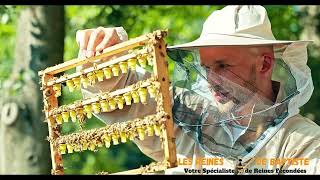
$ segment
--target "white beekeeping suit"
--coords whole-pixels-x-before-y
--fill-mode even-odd
[[[180,45],[169,47],[168,54],[175,64],[175,75],[172,81],[173,88],[171,89],[175,124],[175,131],[178,159],[190,158],[192,162],[188,165],[183,165],[168,170],[166,174],[177,173],[185,173],[185,168],[201,169],[205,168],[210,169],[215,168],[236,169],[239,157],[245,169],[253,169],[257,168],[273,170],[274,174],[282,174],[275,169],[290,170],[283,173],[295,173],[297,169],[305,170],[307,174],[313,174],[320,173],[320,127],[312,121],[299,115],[299,108],[309,100],[313,91],[313,85],[310,70],[307,64],[307,47],[308,41],[281,41],[274,38],[266,10],[261,6],[227,6],[222,9],[212,13],[204,23],[201,36],[195,41]],[[227,113],[222,113],[216,108],[211,96],[207,93],[210,87],[209,83],[210,77],[205,73],[206,69],[199,64],[199,48],[206,46],[255,46],[268,45],[273,46],[276,60],[272,80],[278,91],[275,102],[270,102],[251,91],[231,82],[229,86],[239,93],[237,110],[248,101],[254,102],[251,113],[244,116],[238,117],[234,109]],[[150,74],[138,67],[136,72],[130,72],[126,75],[122,75],[116,78],[99,82],[93,87],[82,89],[84,98],[91,97],[101,91],[110,91],[130,85],[138,80],[148,78]],[[108,124],[127,120],[155,113],[155,104],[154,100],[149,100],[148,105],[138,104],[127,106],[122,110],[117,110],[107,113],[95,114],[96,117]],[[163,151],[160,146],[160,141],[153,137],[148,137],[143,141],[136,140],[135,142],[143,153],[158,161],[163,160]],[[256,157],[270,159],[306,158],[310,162],[306,164],[300,165],[284,164],[284,165],[268,163],[264,165],[257,165],[255,161]],[[224,158],[223,165],[210,166],[196,164],[197,159],[202,158],[213,158],[211,157]],[[257,132],[260,127],[259,131],[250,142],[240,144],[238,140],[251,132]],[[245,117],[250,122],[246,127],[228,124]],[[127,36],[124,30],[119,28],[118,33],[122,40],[126,40]],[[189,71],[196,72],[196,81],[190,77]],[[267,119],[272,120],[265,122],[260,119]],[[218,77],[225,81],[229,79]],[[188,58],[192,59],[191,64]]]

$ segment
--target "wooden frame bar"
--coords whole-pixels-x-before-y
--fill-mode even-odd
[[[138,37],[110,47],[106,49],[104,53],[97,56],[95,56],[88,58],[78,58],[70,60],[52,67],[47,68],[43,71],[39,71],[38,74],[40,76],[44,74],[47,74],[54,75],[67,70],[70,69],[74,68],[81,65],[101,59],[115,55],[119,53],[145,44],[149,39],[148,35],[143,35],[145,36]]]
[[[160,92],[162,93],[163,97],[163,105],[164,111],[168,114],[167,117],[167,121],[165,122],[164,141],[164,145],[165,159],[170,163],[170,167],[176,167],[177,165],[176,152],[176,148],[174,132],[172,109],[171,102],[171,98],[169,90],[170,83],[169,80],[168,63],[166,59],[166,45],[163,39],[159,39],[156,44],[155,43],[153,47],[154,49],[154,56],[156,60],[155,62],[154,69],[153,68],[155,77],[158,81],[160,84]]]
[[[106,62],[99,64],[95,67],[93,67],[87,68],[80,72],[80,71],[69,75],[66,77],[63,76],[55,80],[52,80],[48,81],[47,85],[50,86],[57,83],[62,83],[70,79],[81,76],[82,74],[86,74],[92,72],[96,70],[99,70],[109,66],[115,64],[128,60],[128,59],[136,57],[136,55],[134,54],[128,54],[123,56],[122,56],[118,58],[110,60]],[[138,54],[148,53],[147,52],[146,50],[145,50],[141,50],[136,52]]]
[[[45,115],[48,125],[49,139],[54,140],[58,138],[60,133],[60,126],[58,125],[55,126],[54,119],[49,114],[50,111],[55,108],[58,107],[58,99],[54,96],[54,92],[52,86],[44,86],[43,94],[44,100],[44,107]],[[64,172],[61,154],[58,152],[57,147],[53,145],[55,144],[50,143],[50,147],[52,164],[52,174],[56,174],[59,175],[64,174]],[[42,76],[42,82],[45,82],[53,77],[52,75],[46,75],[46,74]]]
[[[166,46],[163,38],[166,34],[166,31],[155,31],[155,32],[144,35],[122,43],[113,46],[106,49],[104,54],[88,58],[74,59],[52,67],[49,67],[37,73],[41,77],[44,103],[44,110],[48,124],[49,135],[52,165],[52,174],[64,174],[63,164],[61,155],[56,144],[53,143],[60,137],[60,131],[61,125],[56,124],[53,117],[55,110],[59,110],[58,103],[58,99],[54,96],[53,85],[58,83],[62,83],[68,80],[96,70],[99,70],[104,68],[127,60],[131,58],[135,58],[138,54],[151,53],[154,59],[153,66],[153,71],[154,75],[152,78],[153,81],[148,81],[140,82],[139,87],[146,87],[154,83],[159,83],[160,85],[161,104],[161,110],[157,109],[157,113],[162,112],[166,114],[164,123],[165,127],[163,131],[163,137],[165,161],[164,165],[159,163],[153,166],[155,169],[149,171],[163,170],[177,166],[176,152],[175,137],[174,137],[171,100],[169,89],[170,84],[168,74],[168,63],[166,60]],[[79,72],[57,78],[54,75],[87,63],[89,62],[100,63]],[[140,46],[146,45],[146,44],[151,46],[152,52],[147,52],[150,50],[148,49],[137,50],[135,54],[127,54],[114,59],[108,60],[104,62],[100,60],[103,59]],[[72,109],[102,100],[101,97],[95,97],[85,100],[80,103],[76,103],[66,106],[71,109]],[[130,91],[135,90],[136,86],[131,86],[108,93],[110,97],[116,96]],[[121,172],[113,173],[116,174],[140,174],[148,171],[140,168]]]
[[[152,119],[152,124],[160,125],[162,124],[164,119],[162,116],[165,116],[165,113],[161,112],[159,113],[148,115],[143,118],[138,118],[131,120],[125,121],[120,123],[114,124],[107,126],[99,128],[92,129],[85,131],[87,136],[88,136],[95,139],[97,138],[97,134],[95,134],[99,131],[102,131],[109,132],[113,130],[113,125],[118,126],[131,126],[131,128],[133,128],[128,122],[130,121],[131,123],[135,122],[140,124],[138,125],[143,125],[145,121],[145,120],[153,118]],[[81,133],[73,133],[68,135],[58,137],[58,138],[52,141],[53,143],[58,145],[66,143],[66,139],[68,139],[68,141],[78,141],[85,140],[80,138],[79,135]],[[103,135],[105,135],[103,133],[99,135],[100,140]],[[71,138],[72,140],[69,139]]]
[[[93,97],[85,100],[84,100],[80,103],[75,103],[65,106],[65,108],[70,109],[75,109],[82,106],[94,103],[104,99],[106,98],[94,97]],[[133,86],[129,86],[122,89],[119,89],[112,92],[108,93],[110,97],[113,97],[138,89]],[[146,87],[150,85],[151,85],[150,79],[147,80],[140,83],[139,89],[141,87]],[[53,113],[54,108],[50,111],[49,112],[49,116],[55,115],[57,113]],[[62,113],[62,110],[58,110],[61,111]],[[101,95],[102,97],[102,94]]]
[[[135,169],[124,171],[110,174],[113,175],[133,175],[150,174],[154,174],[160,171],[164,171],[168,168],[165,161],[163,162],[159,162],[155,164],[152,163],[149,165],[148,166]]]
[[[137,175],[150,174],[154,174],[160,171],[165,171],[167,168],[167,166],[163,164],[158,164],[160,165],[155,165],[151,168],[153,169],[148,170],[144,168],[140,168],[128,170],[114,173],[108,174],[110,173],[105,173],[108,175]]]

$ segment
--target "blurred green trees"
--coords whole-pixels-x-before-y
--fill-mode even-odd
[[[169,29],[169,34],[166,40],[169,45],[177,44],[190,41],[195,39],[200,35],[202,24],[206,18],[214,10],[219,9],[223,6],[170,6],[166,5],[156,6],[147,5],[141,6],[124,6],[115,5],[111,6],[65,6],[66,16],[66,30],[64,59],[67,60],[77,57],[78,49],[75,39],[76,31],[80,29],[93,28],[100,26],[108,27],[115,26],[123,26],[126,30],[130,38],[159,29]],[[114,172],[138,167],[152,161],[148,157],[144,156],[134,144],[130,143],[114,146],[110,149],[103,148],[97,152],[76,153],[64,156],[66,173],[71,174],[90,174],[105,171]],[[2,80],[7,78],[12,66],[14,47],[20,44],[15,44],[16,22],[20,10],[24,6],[2,6],[0,9],[0,42],[7,42],[0,44],[0,88]],[[266,6],[268,11],[274,34],[277,39],[285,39],[298,40],[305,26],[300,20],[307,14],[297,6]],[[311,52],[309,62],[313,77],[315,89],[312,98],[302,109],[302,113],[313,119],[320,125],[320,111],[317,110],[320,106],[320,81],[319,83],[320,72],[315,70],[320,69],[320,64],[319,57]],[[62,99],[63,104],[71,103],[73,101],[80,98],[81,94],[70,94],[66,91],[62,91],[66,98]],[[104,124],[95,119],[91,120],[86,123],[86,129],[103,126]],[[78,126],[71,123],[63,127],[63,133],[69,133],[79,130]],[[315,24],[320,22],[320,19],[315,19]]]

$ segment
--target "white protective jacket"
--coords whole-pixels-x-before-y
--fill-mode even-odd
[[[300,93],[291,99],[289,105],[289,114],[286,119],[276,126],[272,127],[266,138],[261,142],[247,155],[242,160],[243,169],[252,169],[251,173],[260,174],[266,173],[271,174],[285,174],[289,173],[296,174],[320,174],[320,127],[315,123],[299,114],[299,108],[309,100],[313,90],[313,86],[310,71],[306,64],[307,60],[306,47],[307,43],[299,43],[295,44],[291,44],[281,55],[283,59],[289,66],[293,75],[296,79],[297,87]],[[236,169],[238,162],[224,159],[222,164],[216,165],[201,165],[197,163],[197,159],[202,158],[214,158],[201,149],[195,141],[187,135],[175,124],[175,131],[177,151],[177,157],[180,162],[186,157],[192,159],[188,165],[180,165],[176,168],[167,170],[165,174],[176,174],[185,173],[186,168],[195,169],[201,169],[205,168],[212,171],[201,171],[204,174],[219,174],[219,172],[212,172],[216,169]],[[150,100],[146,106],[140,103],[129,106],[125,106],[123,110],[116,110],[112,112],[96,114],[96,117],[108,124],[125,121],[137,117],[141,117],[155,112],[155,102]],[[92,97],[101,91],[111,91],[128,86],[137,80],[139,76],[146,76],[143,70],[137,67],[137,72],[130,72],[126,75],[121,75],[105,81],[96,83],[94,87],[90,87],[82,90],[84,98]],[[158,137],[148,137],[143,141],[135,141],[136,144],[143,153],[157,161],[161,161],[164,158]],[[289,163],[289,161],[283,165],[280,163],[273,163],[277,160],[292,160],[292,158],[296,161]],[[258,158],[267,160],[265,164],[261,164]],[[281,96],[282,89],[280,84],[280,90],[277,96]],[[303,165],[297,158],[304,158]],[[177,93],[175,98],[179,98],[179,93]],[[228,173],[220,171],[221,174],[228,174]],[[291,171],[278,171],[280,170],[293,170]],[[126,37],[121,39],[126,41]],[[274,170],[268,172],[265,170]],[[230,171],[229,174],[234,174]]]

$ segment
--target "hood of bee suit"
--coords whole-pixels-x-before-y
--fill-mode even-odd
[[[310,70],[307,64],[307,46],[310,41],[300,41],[276,40],[273,35],[271,29],[271,25],[265,8],[261,6],[227,6],[220,10],[213,12],[204,23],[202,32],[199,38],[192,42],[168,47],[167,54],[174,63],[174,75],[172,78],[172,84],[175,89],[175,102],[174,106],[175,116],[175,122],[187,133],[196,140],[207,153],[236,159],[240,157],[244,160],[253,156],[279,129],[284,122],[289,118],[299,113],[299,108],[305,104],[310,98],[314,89]],[[252,90],[234,83],[227,78],[213,72],[209,75],[208,70],[200,65],[199,47],[232,46],[258,46],[262,45],[270,45],[274,47],[275,63],[273,70],[272,79],[274,87],[279,90],[277,95],[276,102],[271,102],[260,96]],[[216,101],[212,95],[212,90],[219,91],[222,95],[235,97],[233,100],[233,105],[227,110],[221,110],[218,106]],[[215,87],[212,86],[212,78],[218,78],[224,82],[225,86]],[[243,114],[243,109],[248,109],[248,104],[250,104],[250,110]],[[246,125],[236,122],[247,121]]]

